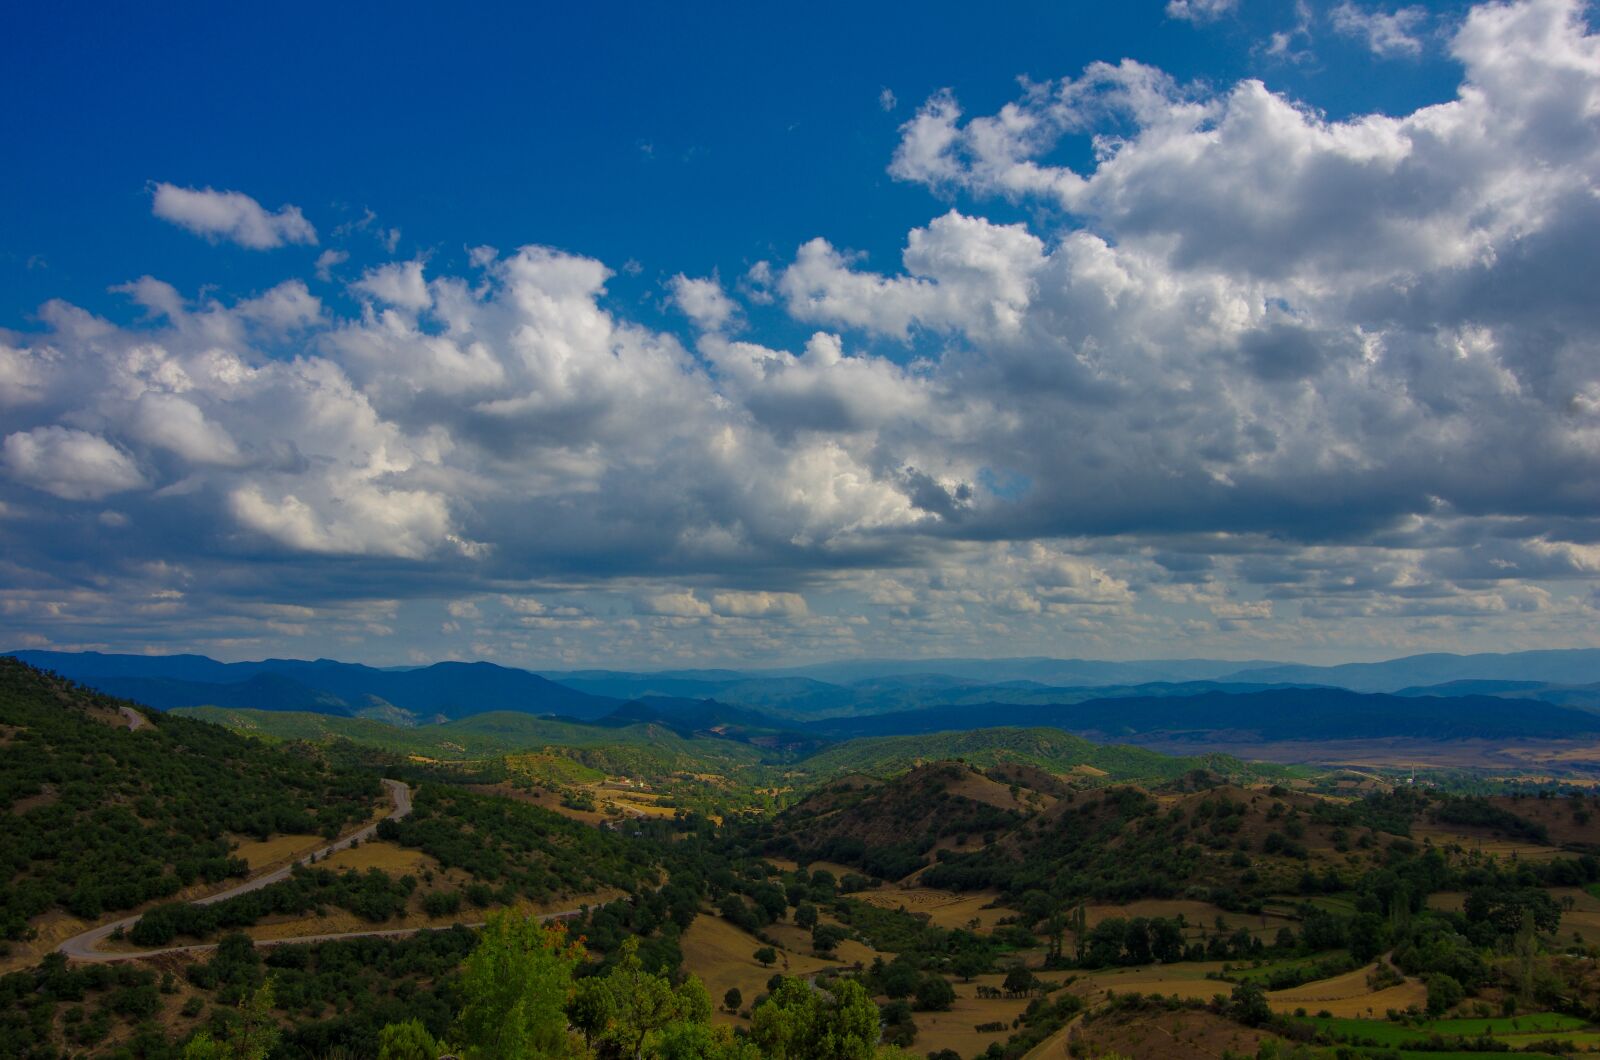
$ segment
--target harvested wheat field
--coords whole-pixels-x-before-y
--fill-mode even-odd
[[[1579,888],[1549,888],[1549,895],[1563,906],[1558,936],[1565,942],[1575,935],[1583,944],[1600,944],[1600,899]],[[1430,909],[1452,912],[1462,912],[1466,896],[1464,892],[1437,892],[1428,896],[1427,903]]]
[[[1564,940],[1576,936],[1578,940],[1587,945],[1600,945],[1600,899],[1579,888],[1549,888],[1550,896],[1563,906],[1559,936]],[[1565,908],[1570,903],[1571,908]]]
[[[779,961],[774,969],[792,974],[784,965],[785,960],[796,955],[812,955],[811,932],[789,923],[775,923],[765,929],[767,935],[774,939],[779,948]],[[853,939],[846,939],[840,943],[834,953],[832,962],[849,966],[857,964],[868,965],[879,953],[863,943]],[[839,922],[824,915],[822,922],[836,924]]]
[[[1225,962],[1190,962],[1168,965],[1155,964],[1128,968],[1115,968],[1069,975],[1067,990],[1083,997],[1092,1004],[1102,999],[1107,992],[1153,994],[1192,1000],[1209,1001],[1214,995],[1231,993],[1234,984],[1225,981],[1205,978],[1208,972],[1220,972]]]
[[[343,849],[316,863],[316,867],[339,871],[349,869],[364,871],[374,868],[397,874],[418,874],[425,870],[441,871],[437,861],[421,851],[378,840],[370,840],[356,846]]]
[[[866,875],[863,870],[836,863],[824,861],[811,861],[805,866],[808,872],[823,870],[833,874],[836,880],[841,879],[847,874]],[[786,872],[793,872],[798,870],[800,866],[793,860],[781,858],[766,858],[766,860],[780,870]]]
[[[957,997],[950,1010],[942,1012],[917,1012],[913,1019],[919,1031],[912,1048],[918,1054],[950,1049],[965,1057],[983,1053],[991,1042],[1004,1042],[1012,1033],[1011,1022],[1027,1008],[1028,999],[979,999],[976,993],[979,984],[998,988],[1003,980],[1001,975],[980,976],[970,983],[951,980]],[[977,1031],[975,1027],[996,1022],[1004,1024],[1004,1029],[996,1031]]]
[[[1313,1015],[1324,1011],[1336,1017],[1382,1017],[1390,1009],[1402,1010],[1412,1005],[1426,1005],[1426,989],[1420,980],[1408,980],[1396,986],[1373,992],[1368,985],[1368,975],[1378,967],[1375,963],[1342,975],[1267,994],[1269,1002],[1275,1011],[1288,1013],[1302,1007]]]
[[[703,914],[696,918],[679,940],[685,968],[705,982],[714,1006],[713,1021],[719,1023],[744,1023],[744,1019],[723,1009],[723,998],[730,987],[740,989],[745,1009],[758,996],[767,992],[766,983],[775,974],[807,976],[840,963],[811,956],[808,951],[781,953],[778,965],[767,968],[754,959],[753,953],[767,944],[719,917]]]
[[[1207,902],[1183,899],[1146,899],[1118,905],[1092,904],[1086,907],[1086,916],[1091,927],[1109,918],[1173,918],[1182,915],[1188,926],[1185,935],[1191,941],[1198,939],[1203,931],[1208,935],[1222,931],[1228,934],[1242,927],[1265,942],[1271,942],[1280,928],[1297,926],[1298,920],[1268,912],[1253,914],[1229,912]],[[1226,927],[1219,929],[1217,923],[1219,916]]]
[[[277,835],[264,841],[235,837],[234,855],[245,860],[252,872],[301,857],[327,845],[330,841],[320,835],[306,834]]]
[[[1470,852],[1475,851],[1487,856],[1495,856],[1503,860],[1512,859],[1546,860],[1565,855],[1559,847],[1538,844],[1525,840],[1500,837],[1486,831],[1478,832],[1467,831],[1455,826],[1446,826],[1420,822],[1412,826],[1413,838],[1418,842],[1430,842],[1434,847],[1442,849],[1448,845],[1454,844]]]
[[[1018,916],[1017,911],[1001,907],[990,907],[998,898],[998,892],[959,893],[931,888],[901,888],[889,887],[873,891],[861,892],[851,896],[866,904],[889,909],[901,909],[914,914],[927,914],[934,925],[945,929],[968,928],[973,920],[978,920],[980,931],[991,932],[1001,918]]]

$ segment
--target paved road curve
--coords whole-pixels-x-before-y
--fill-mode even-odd
[[[171,952],[195,952],[215,948],[208,945],[173,947],[142,951],[102,952],[96,947],[118,928],[129,929],[139,920],[138,914],[99,926],[65,940],[57,946],[57,951],[77,960],[94,961],[114,961]],[[369,838],[376,833],[378,822],[374,822],[300,859],[270,872],[249,879],[233,887],[196,900],[196,904],[208,905],[257,890],[289,877],[294,864],[305,864]],[[398,781],[385,779],[383,783],[389,793],[393,807],[386,819],[400,819],[409,814],[412,808],[410,788]],[[400,930],[363,932],[276,941],[318,941],[335,938],[369,935],[403,935],[411,932]]]

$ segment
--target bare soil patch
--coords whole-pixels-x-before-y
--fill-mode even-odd
[[[1092,1020],[1080,1020],[1030,1054],[1028,1060],[1071,1056],[1071,1042],[1080,1042],[1081,1055],[1097,1057],[1115,1055],[1137,1058],[1162,1058],[1166,1060],[1214,1060],[1226,1054],[1254,1057],[1262,1042],[1272,1036],[1203,1011],[1119,1013]]]

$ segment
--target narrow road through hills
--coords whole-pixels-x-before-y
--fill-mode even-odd
[[[171,952],[190,952],[215,948],[209,945],[170,947],[141,951],[103,952],[96,947],[119,928],[129,929],[139,920],[138,914],[114,922],[103,924],[65,940],[57,946],[57,951],[73,959],[88,961],[116,961]],[[295,864],[306,864],[370,838],[376,833],[378,822],[373,822],[300,859],[216,893],[196,900],[196,904],[208,905],[257,890],[287,878]],[[406,784],[386,779],[382,782],[390,795],[392,809],[385,819],[399,819],[408,815],[412,809],[411,792]],[[342,935],[312,937],[306,941],[319,941],[331,938],[371,935],[408,934],[408,930],[347,933]],[[275,941],[302,941],[293,939]]]

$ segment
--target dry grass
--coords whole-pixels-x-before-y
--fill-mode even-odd
[[[866,904],[889,909],[902,909],[915,914],[927,914],[934,925],[946,929],[966,928],[976,919],[982,932],[991,932],[1001,918],[1017,915],[1016,911],[1002,907],[990,907],[998,898],[998,892],[959,893],[931,888],[899,888],[891,887],[850,895]]]
[[[740,990],[745,1008],[758,996],[766,992],[766,982],[775,974],[806,976],[846,962],[825,960],[811,956],[808,944],[805,952],[793,951],[782,953],[778,965],[766,968],[753,958],[754,952],[766,944],[719,917],[701,914],[679,938],[685,968],[705,982],[715,1008],[712,1021],[720,1023],[744,1023],[743,1018],[722,1009],[722,1001],[730,986]]]
[[[4,974],[33,966],[54,949],[59,943],[92,927],[92,923],[61,912],[51,912],[32,918],[29,923],[36,933],[36,937],[26,941],[8,942],[8,953],[0,958],[0,974]]]
[[[304,856],[328,844],[328,840],[319,835],[303,834],[276,835],[264,841],[234,837],[234,855],[245,860],[252,872]]]
[[[1544,826],[1554,844],[1579,844],[1589,846],[1600,845],[1600,809],[1593,798],[1520,798],[1501,796],[1489,799],[1491,804],[1522,818]]]
[[[1269,912],[1254,914],[1228,912],[1210,903],[1184,899],[1146,899],[1121,905],[1095,904],[1086,907],[1086,915],[1090,928],[1109,918],[1131,919],[1136,917],[1172,919],[1182,914],[1188,926],[1185,935],[1191,941],[1198,940],[1203,930],[1207,935],[1217,933],[1217,918],[1221,916],[1228,934],[1242,927],[1263,941],[1271,942],[1280,928],[1296,926],[1296,920]]]
[[[847,874],[865,875],[863,870],[835,863],[823,861],[808,862],[806,866],[808,872],[814,872],[818,870],[824,870],[833,874],[836,880],[841,879]],[[799,868],[798,863],[792,860],[780,858],[767,858],[766,860],[782,871],[793,872]]]
[[[352,848],[345,848],[318,862],[318,867],[339,871],[350,869],[361,871],[376,868],[395,875],[417,874],[427,870],[442,872],[436,860],[418,850],[401,847],[384,841],[370,840]]]
[[[1001,809],[1025,814],[1035,808],[1012,794],[1009,785],[998,782],[980,774],[965,769],[960,778],[952,783],[947,790],[952,794]],[[1055,800],[1046,796],[1049,804],[1053,804]]]
[[[1220,971],[1224,962],[1217,961],[1107,969],[1076,975],[1067,989],[1093,1004],[1103,999],[1107,991],[1175,996],[1188,1000],[1209,1001],[1214,995],[1231,993],[1232,983],[1205,978],[1207,973]]]
[[[434,928],[447,928],[455,924],[469,924],[483,921],[490,912],[465,905],[455,915],[431,918],[422,913],[419,907],[424,888],[418,888],[405,915],[376,924],[341,909],[330,909],[325,916],[276,919],[260,923],[248,929],[246,933],[257,939],[290,939],[309,936],[361,932],[374,932]],[[519,907],[535,914],[550,914],[579,908],[584,905],[595,906],[622,896],[620,890],[609,890],[586,895],[555,899],[540,903],[526,903]]]
[[[1012,1032],[1009,1024],[1027,1008],[1028,999],[978,999],[976,992],[978,985],[1000,986],[1004,975],[989,975],[976,978],[971,984],[952,980],[957,999],[947,1012],[917,1012],[914,1017],[918,1033],[911,1050],[918,1054],[950,1049],[965,1057],[983,1053],[991,1042],[1004,1042]],[[978,1032],[974,1027],[991,1022],[1003,1022],[1006,1028],[999,1032]]]
[[[1267,993],[1268,1000],[1275,1011],[1287,1013],[1301,1007],[1313,1014],[1325,1011],[1337,1017],[1381,1017],[1390,1009],[1404,1009],[1414,1004],[1423,1006],[1426,1002],[1426,987],[1418,980],[1408,980],[1398,985],[1374,992],[1368,985],[1368,975],[1378,967],[1374,964],[1349,973],[1285,990]]]
[[[1571,908],[1563,910],[1559,935],[1563,940],[1575,935],[1585,945],[1600,945],[1600,900],[1580,888],[1549,888],[1549,894],[1558,902],[1564,905],[1570,900]]]
[[[1207,1012],[1178,1011],[1125,1013],[1071,1026],[1028,1055],[1029,1060],[1070,1056],[1069,1042],[1076,1040],[1083,1055],[1096,1056],[1158,1057],[1164,1060],[1213,1060],[1224,1055],[1255,1056],[1262,1041],[1273,1036],[1240,1025]]]
[[[1458,827],[1419,822],[1412,827],[1412,836],[1418,842],[1430,841],[1438,849],[1454,843],[1467,851],[1476,851],[1484,855],[1508,859],[1514,856],[1521,859],[1546,860],[1563,856],[1563,851],[1556,847],[1537,844],[1526,840],[1516,840],[1499,837],[1487,832],[1471,832]]]

